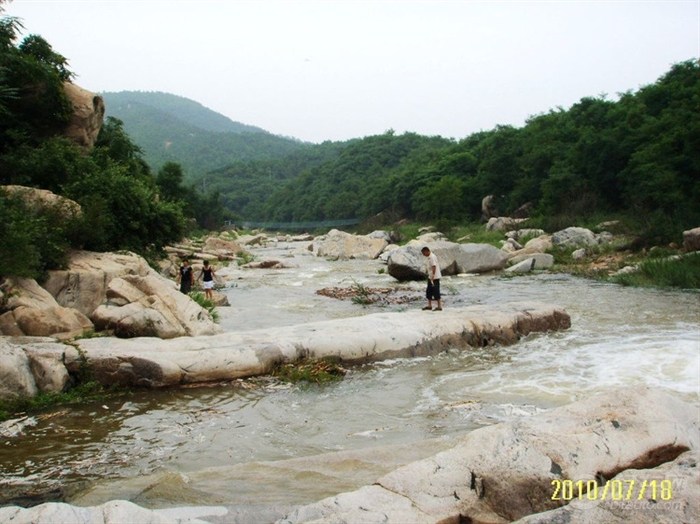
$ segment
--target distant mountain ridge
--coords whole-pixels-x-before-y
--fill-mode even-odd
[[[124,112],[129,110],[129,105],[134,103],[137,107],[146,106],[155,108],[176,118],[207,131],[241,133],[247,132],[260,133],[268,133],[264,129],[234,121],[223,115],[206,107],[200,103],[184,97],[164,92],[123,91],[119,92],[106,92],[101,94],[108,105],[113,107],[115,112]],[[110,111],[108,106],[107,112],[109,116]]]
[[[125,130],[136,144],[143,149],[145,159],[155,171],[167,162],[175,162],[182,165],[187,180],[193,180],[212,170],[238,162],[275,159],[306,147],[302,141],[275,135],[261,128],[236,122],[192,100],[176,95],[160,92],[121,91],[100,93],[106,104],[106,116],[123,120]]]

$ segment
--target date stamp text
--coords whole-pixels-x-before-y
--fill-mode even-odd
[[[642,500],[669,501],[673,499],[673,484],[671,480],[619,480],[615,479],[607,480],[601,485],[595,480],[581,480],[555,479],[551,481],[552,491],[551,499],[559,501],[584,500],[601,500],[624,501]]]

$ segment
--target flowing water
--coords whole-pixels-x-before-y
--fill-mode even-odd
[[[148,507],[213,504],[257,506],[307,503],[369,482],[400,464],[432,454],[469,430],[546,410],[614,387],[659,386],[700,406],[700,294],[691,292],[633,289],[556,274],[511,277],[466,275],[444,278],[445,307],[533,300],[561,305],[571,314],[572,329],[555,333],[530,335],[513,346],[455,350],[428,358],[400,359],[353,367],[341,382],[323,386],[282,384],[266,378],[205,387],[138,392],[93,405],[58,409],[24,421],[24,427],[0,437],[0,503],[31,493],[90,506],[121,497]],[[254,251],[257,259],[280,259],[288,268],[259,270],[220,269],[232,278],[226,290],[232,307],[219,309],[225,330],[251,329],[422,307],[423,282],[400,284],[385,273],[381,261],[326,261],[310,255],[305,244],[279,244]],[[397,287],[407,301],[397,304],[365,306],[316,294],[315,290],[333,286]]]

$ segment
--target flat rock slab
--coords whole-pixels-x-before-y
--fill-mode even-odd
[[[87,362],[94,379],[105,385],[156,387],[224,381],[269,373],[278,365],[305,359],[336,358],[349,364],[400,357],[426,356],[455,348],[481,347],[497,344],[512,344],[530,333],[566,329],[570,327],[570,317],[561,307],[533,302],[521,302],[490,306],[479,305],[440,311],[423,311],[389,312],[282,327],[168,339],[145,337],[127,339],[100,337],[63,343],[51,338],[29,337],[0,337],[0,398],[60,390],[68,374],[80,372]]]
[[[0,522],[60,524],[65,522],[115,524],[130,522],[173,524],[214,524],[275,522],[279,524],[322,523],[445,523],[471,522],[492,523],[615,523],[632,522],[687,523],[700,521],[700,479],[698,469],[700,437],[697,407],[660,388],[629,387],[616,389],[532,416],[475,430],[458,439],[448,449],[399,467],[356,490],[343,492],[316,502],[285,510],[273,502],[256,508],[241,506],[196,506],[149,510],[124,500],[114,500],[98,506],[80,507],[52,502],[27,509],[14,506],[0,508]],[[314,463],[338,464],[339,454],[285,461],[294,479],[294,462],[305,472]],[[568,481],[571,490],[562,489]]]
[[[187,337],[165,340],[144,337],[131,339],[99,338],[79,340],[76,345],[83,357],[75,350],[65,353],[68,367],[79,365],[81,358],[86,358],[97,380],[105,384],[136,385],[158,387],[226,380],[269,373],[276,365],[302,359],[332,357],[351,363],[392,358],[431,355],[451,348],[480,347],[495,344],[512,344],[530,333],[570,328],[570,316],[560,307],[538,303],[506,303],[500,306],[474,306],[437,312],[425,311],[389,312],[275,328],[246,331],[209,336]]]
[[[402,467],[378,479],[375,483],[298,508],[279,520],[278,524],[380,522],[444,523],[471,522],[505,523],[521,519],[527,523],[668,522],[698,522],[700,518],[700,479],[697,473],[699,434],[697,408],[660,389],[626,388],[587,398],[576,403],[509,423],[490,426],[469,433],[451,449]]]

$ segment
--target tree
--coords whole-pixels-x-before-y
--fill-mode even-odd
[[[180,165],[173,162],[167,162],[159,171],[156,178],[156,182],[161,196],[167,200],[175,202],[179,201],[183,202],[187,200],[187,190],[183,185],[184,175]]]

